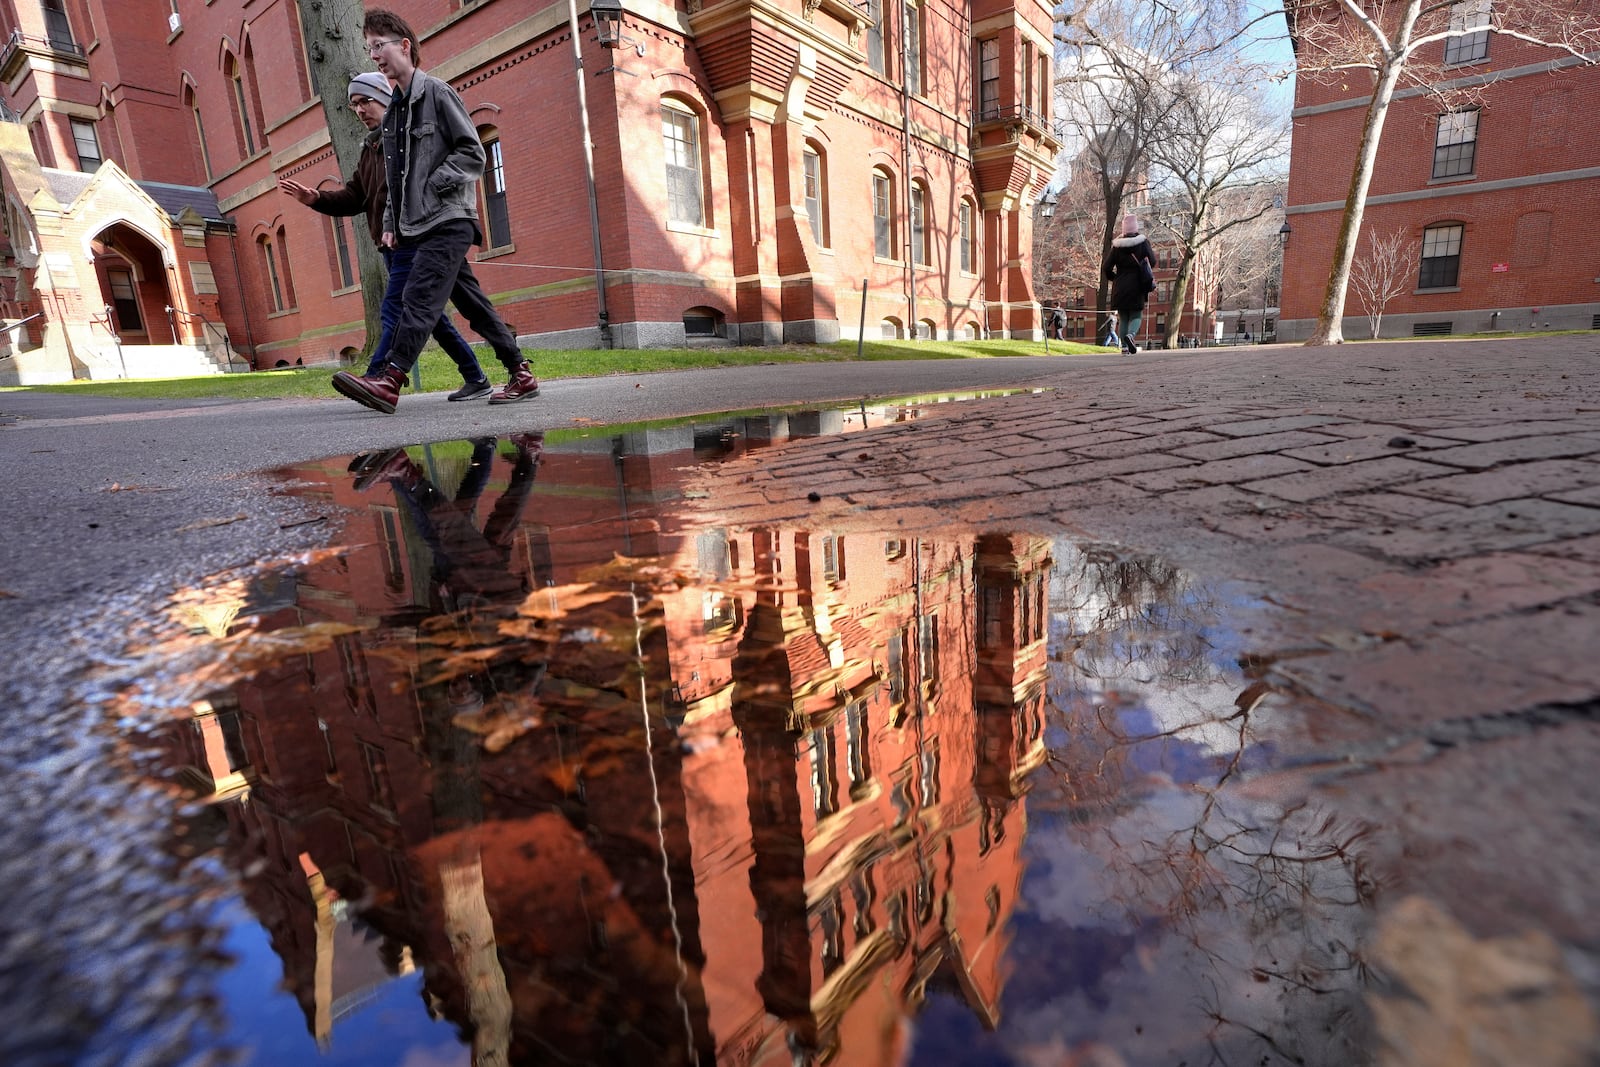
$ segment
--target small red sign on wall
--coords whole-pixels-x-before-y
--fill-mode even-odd
[[[1509,272],[1509,263],[1494,263],[1491,268],[1492,272],[1497,273]]]

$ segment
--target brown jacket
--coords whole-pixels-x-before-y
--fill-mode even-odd
[[[319,191],[316,199],[310,206],[321,213],[337,216],[352,216],[365,213],[370,233],[375,244],[381,241],[383,220],[387,203],[387,182],[380,134],[374,130],[364,140],[361,154],[353,175],[339,188]]]

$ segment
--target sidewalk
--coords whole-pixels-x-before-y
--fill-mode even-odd
[[[1593,1053],[1600,974],[1600,723],[1600,335],[1503,342],[1435,342],[1207,350],[1157,362],[1135,357],[1101,374],[1060,376],[1048,393],[983,401],[853,436],[795,443],[718,475],[713,506],[730,526],[782,521],[843,531],[929,531],[949,525],[1048,531],[1063,529],[1170,560],[1235,593],[1256,641],[1247,674],[1290,696],[1303,719],[1298,750],[1278,752],[1279,771],[1261,789],[1312,800],[1374,829],[1378,919],[1422,906],[1452,917],[1472,972],[1520,958],[1528,985],[1466,987],[1440,937],[1424,945],[1442,973],[1404,976],[1441,1026],[1470,1025],[1510,1036],[1524,1063],[1582,1063]],[[1514,1034],[1540,1018],[1561,1037],[1556,1046],[1515,1042]],[[1440,1002],[1476,998],[1477,1006],[1451,1014]]]

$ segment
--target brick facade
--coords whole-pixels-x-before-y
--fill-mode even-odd
[[[1370,235],[1401,231],[1413,244],[1409,284],[1385,309],[1381,331],[1384,336],[1411,336],[1415,332],[1473,333],[1504,329],[1591,328],[1600,312],[1600,133],[1581,117],[1600,110],[1600,72],[1552,49],[1490,34],[1484,58],[1446,68],[1446,77],[1463,87],[1478,86],[1478,98],[1452,107],[1477,109],[1471,162],[1461,150],[1434,175],[1440,113],[1451,109],[1418,90],[1400,90],[1389,108],[1368,198],[1357,261]],[[1293,340],[1309,336],[1322,303],[1370,88],[1370,79],[1352,72],[1341,81],[1300,76],[1296,90],[1288,210],[1292,234],[1285,252],[1282,335]],[[1420,259],[1427,230],[1461,226],[1455,284],[1448,284],[1449,263],[1425,280]],[[1353,290],[1345,308],[1344,337],[1365,338],[1371,330]],[[1419,61],[1439,63],[1443,45],[1423,49]]]
[[[1041,336],[1030,276],[1031,204],[1053,170],[1056,145],[1047,128],[1051,12],[1036,0],[924,0],[914,8],[878,3],[882,33],[873,34],[870,13],[840,0],[686,0],[678,6],[630,0],[623,17],[624,47],[603,49],[585,5],[578,18],[602,260],[595,260],[568,6],[482,1],[398,0],[390,5],[419,31],[424,68],[457,87],[487,143],[499,140],[507,231],[474,252],[475,270],[525,344],[550,348],[603,345],[626,347],[684,343],[687,331],[758,345],[855,337],[864,309],[867,336]],[[341,177],[309,72],[298,7],[290,0],[231,0],[173,5],[167,0],[63,0],[70,34],[30,0],[0,0],[0,31],[16,33],[0,70],[37,162],[44,170],[83,171],[74,135],[93,129],[103,158],[133,179],[207,190],[219,207],[211,229],[232,244],[211,266],[228,335],[257,367],[346,359],[364,343],[360,284],[346,284],[335,226],[274,188],[281,175],[315,186]],[[689,140],[673,173],[681,194],[697,183],[704,217],[671,205],[665,116],[687,127]],[[874,174],[887,180],[888,249],[875,247]],[[981,105],[973,58],[985,40],[996,57]],[[184,276],[166,300],[184,310],[200,296]],[[822,217],[815,229],[807,211],[809,167]],[[907,84],[907,25],[920,41]],[[923,226],[915,249],[912,204],[920,200]],[[157,242],[169,263],[181,241]],[[606,277],[602,320],[597,265]],[[342,239],[353,252],[355,233],[344,223]],[[882,61],[868,56],[881,36]]]

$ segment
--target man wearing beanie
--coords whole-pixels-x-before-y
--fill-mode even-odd
[[[412,256],[412,268],[404,290],[401,315],[385,367],[363,376],[340,371],[331,382],[337,391],[365,407],[392,414],[398,402],[400,385],[414,365],[431,327],[449,300],[490,344],[509,374],[509,382],[490,396],[490,405],[517,402],[539,396],[539,385],[512,332],[499,316],[466,261],[469,249],[484,240],[478,223],[476,187],[485,167],[486,154],[463,102],[451,85],[420,70],[420,52],[415,31],[398,15],[380,8],[365,13],[362,28],[369,56],[395,88],[381,129],[389,192],[381,240],[399,256]]]
[[[351,79],[348,92],[350,105],[369,131],[353,176],[341,187],[325,190],[314,189],[285,177],[279,180],[279,189],[322,214],[351,217],[365,212],[371,237],[383,253],[388,271],[388,282],[380,309],[381,331],[366,373],[374,374],[387,363],[394,332],[400,319],[403,293],[410,265],[409,257],[399,258],[381,244],[382,223],[387,201],[387,184],[379,128],[391,100],[392,88],[387,79],[377,72],[364,72]],[[452,402],[486,397],[493,390],[472,349],[445,315],[438,317],[431,334],[462,373],[463,386],[448,396]]]

